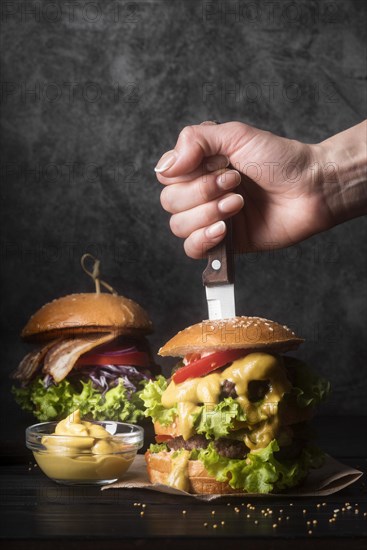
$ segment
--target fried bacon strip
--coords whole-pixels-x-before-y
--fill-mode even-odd
[[[111,333],[101,335],[101,334],[86,335],[82,338],[65,339],[50,348],[45,357],[43,372],[51,375],[56,383],[62,381],[69,373],[73,368],[80,356],[94,348],[114,339],[115,335]]]
[[[43,372],[51,375],[55,382],[60,382],[66,377],[73,368],[80,356],[96,347],[115,339],[114,333],[103,334],[94,334],[86,335],[81,338],[71,338],[54,340],[41,348],[29,353],[23,358],[12,377],[27,384],[41,367],[43,363]]]
[[[26,355],[19,364],[17,368],[12,375],[12,378],[19,380],[25,383],[28,383],[34,375],[40,368],[47,353],[50,349],[60,341],[58,340],[53,340],[46,345],[41,348],[31,352]]]

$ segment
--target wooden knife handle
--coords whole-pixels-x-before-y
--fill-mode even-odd
[[[226,222],[227,230],[225,238],[217,245],[208,251],[208,264],[203,272],[202,279],[204,285],[212,285],[234,283],[234,256],[232,242],[232,219],[228,219]]]

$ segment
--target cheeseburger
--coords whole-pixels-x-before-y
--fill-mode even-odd
[[[97,420],[105,419],[135,422],[143,417],[143,404],[139,396],[142,386],[157,373],[145,335],[152,332],[152,324],[145,310],[132,300],[116,294],[100,293],[82,293],[65,296],[45,305],[32,316],[21,333],[23,340],[34,344],[35,348],[23,358],[12,377],[19,383],[13,390],[17,402],[26,410],[31,412],[41,421],[63,418],[78,408],[82,414]]]
[[[329,384],[311,372],[304,362],[282,354],[298,347],[304,341],[288,328],[272,321],[256,317],[238,317],[231,319],[207,321],[191,326],[180,332],[159,350],[160,355],[182,357],[169,380],[160,377],[147,383],[141,395],[146,407],[146,415],[153,419],[157,444],[151,445],[145,456],[150,480],[192,493],[263,493],[278,492],[299,484],[306,476],[310,468],[321,466],[324,454],[311,444],[307,421],[312,417],[315,407],[329,392]]]

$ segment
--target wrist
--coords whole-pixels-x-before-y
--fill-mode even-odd
[[[335,225],[367,213],[367,125],[366,121],[358,125],[332,137],[314,146],[317,169],[317,187],[324,197],[325,205],[328,209]]]

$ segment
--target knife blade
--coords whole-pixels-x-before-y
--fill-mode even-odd
[[[232,247],[232,219],[226,220],[227,230],[226,235],[222,242],[217,245],[208,251],[208,262],[202,276],[203,284],[205,285],[208,308],[209,320],[223,319],[235,317],[234,274],[234,257]]]

